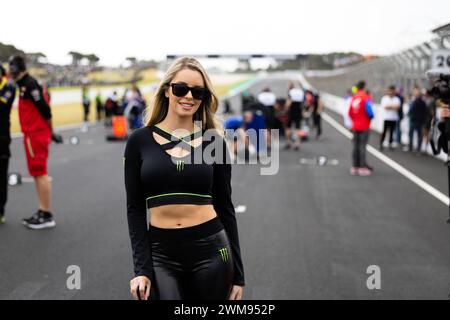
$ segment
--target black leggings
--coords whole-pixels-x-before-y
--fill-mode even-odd
[[[196,226],[178,229],[162,229],[150,225],[150,232],[154,274],[150,295],[150,300],[227,300],[232,286],[233,272],[233,263],[230,244],[227,235],[219,218],[217,217],[211,220]]]

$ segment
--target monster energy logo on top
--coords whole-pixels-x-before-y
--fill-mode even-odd
[[[176,170],[180,172],[180,171],[184,170],[184,161],[182,160],[177,160],[176,163]]]
[[[223,248],[219,250],[219,252],[221,256],[221,258],[223,262],[227,262],[229,260],[229,256],[227,248]]]

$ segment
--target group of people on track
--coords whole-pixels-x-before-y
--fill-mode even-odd
[[[112,124],[112,116],[126,116],[128,127],[131,131],[141,127],[143,125],[142,120],[143,113],[147,103],[139,88],[135,83],[131,87],[126,89],[121,97],[118,95],[117,90],[112,91],[107,97],[105,101],[103,101],[102,93],[98,91],[95,97],[96,117],[97,122],[104,121],[105,126],[110,127]],[[89,89],[85,84],[82,88],[83,119],[86,123],[89,119],[91,100],[89,93]]]
[[[279,130],[281,136],[285,137],[285,144],[283,148],[286,150],[293,148],[297,152],[300,148],[302,140],[309,140],[313,127],[316,131],[315,139],[318,140],[322,135],[321,116],[323,105],[319,93],[315,91],[303,88],[293,82],[289,81],[285,97],[279,97],[271,90],[269,86],[264,87],[256,96],[247,91],[243,92],[241,96],[242,106],[242,115],[234,115],[228,116],[224,122],[224,128],[232,133],[228,137],[234,154],[237,155],[239,149],[247,150],[251,153],[259,153],[266,150],[270,153],[273,143],[273,130]],[[255,130],[256,135],[245,135],[250,130]],[[226,100],[224,105],[230,104]],[[263,132],[263,137],[259,134]]]
[[[403,90],[392,85],[387,88],[386,93],[381,99],[380,108],[379,112],[383,122],[383,126],[379,141],[379,150],[384,151],[386,136],[389,133],[387,144],[390,150],[394,150],[395,146],[403,146],[404,151],[414,152],[414,141],[417,141],[416,148],[418,156],[424,152],[421,145],[425,136],[428,145],[429,139],[429,133],[432,120],[434,117],[437,123],[449,117],[450,113],[447,105],[433,98],[428,92],[424,92],[417,86],[413,88],[412,94],[405,109],[406,100],[402,92]],[[360,81],[348,94],[346,98],[347,108],[343,113],[345,126],[353,132],[353,141],[352,164],[350,171],[351,175],[370,176],[374,169],[367,163],[366,154],[366,147],[368,143],[372,118],[375,117],[374,99],[371,93],[367,90],[365,81]],[[409,119],[408,142],[405,146],[402,139],[402,121],[405,117],[404,109],[408,110],[406,114]],[[417,133],[417,139],[413,136]]]

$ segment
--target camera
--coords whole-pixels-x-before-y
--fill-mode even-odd
[[[450,104],[450,89],[449,85],[450,79],[450,74],[444,74],[440,73],[442,74],[437,74],[437,76],[434,76],[434,82],[433,86],[429,91],[430,95],[446,104]],[[433,74],[432,72],[428,72],[429,77],[433,78]]]
[[[434,98],[436,105],[440,103],[448,105],[450,104],[450,74],[445,74],[431,70],[425,73],[432,83],[432,87],[428,90],[428,94]],[[439,154],[442,149],[445,153],[449,154],[448,142],[450,139],[450,119],[445,119],[445,121],[439,121],[435,115],[433,120],[430,132],[430,143],[432,150],[435,155]]]

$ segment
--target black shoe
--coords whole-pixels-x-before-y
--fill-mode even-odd
[[[286,144],[283,149],[286,150],[290,149],[291,147],[291,145],[290,144]]]
[[[39,210],[39,211],[29,218],[26,218],[22,219],[23,224],[29,228],[32,229],[38,229],[51,228],[56,226],[55,222],[51,213]]]
[[[294,146],[294,150],[293,148],[294,151],[299,151],[300,149],[300,147],[298,146]]]

